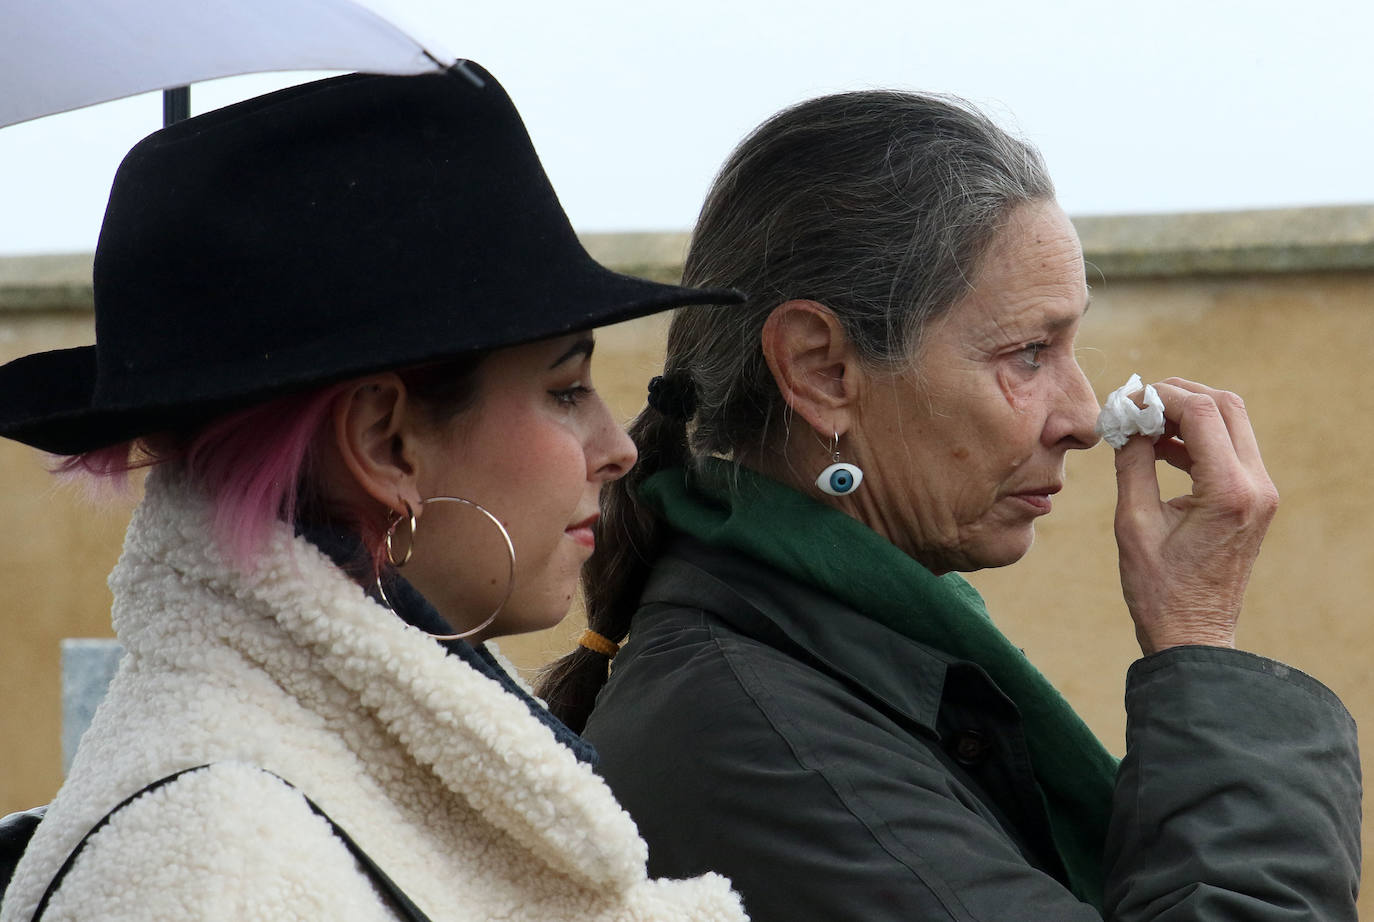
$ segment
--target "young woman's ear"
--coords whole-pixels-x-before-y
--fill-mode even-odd
[[[850,428],[861,384],[861,370],[852,346],[835,314],[823,304],[808,300],[791,300],[778,305],[767,318],[760,337],[763,354],[782,396],[794,412],[800,416],[826,441],[837,433],[842,435]]]
[[[421,508],[412,421],[406,417],[414,408],[408,403],[405,385],[396,374],[382,374],[359,380],[334,403],[332,421],[333,445],[355,488],[398,514],[407,514],[406,504],[417,515]]]

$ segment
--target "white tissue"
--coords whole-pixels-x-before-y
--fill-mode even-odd
[[[1096,433],[1114,449],[1120,449],[1131,436],[1139,434],[1151,437],[1155,440],[1164,432],[1163,404],[1155,388],[1151,385],[1144,386],[1144,407],[1139,407],[1129,398],[1130,394],[1141,389],[1142,383],[1139,374],[1132,374],[1127,383],[1109,395],[1099,415],[1095,428]]]

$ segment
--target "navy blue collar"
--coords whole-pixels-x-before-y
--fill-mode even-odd
[[[503,689],[524,702],[532,715],[552,731],[557,741],[569,747],[580,761],[595,766],[598,758],[594,747],[567,727],[515,682],[483,644],[475,646],[459,639],[434,641],[483,675],[499,683]],[[431,634],[452,634],[453,629],[421,594],[393,569],[383,575],[387,597],[395,614],[408,624]],[[351,576],[369,572],[372,566],[357,535],[332,525],[300,525],[299,533],[327,555],[334,563]],[[382,602],[374,585],[360,578],[374,601]]]

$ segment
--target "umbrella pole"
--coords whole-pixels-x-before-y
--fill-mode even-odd
[[[164,89],[163,94],[163,128],[180,121],[190,117],[190,85]]]

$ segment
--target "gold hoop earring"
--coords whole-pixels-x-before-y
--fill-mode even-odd
[[[395,559],[393,547],[393,537],[396,529],[403,517],[394,513],[385,535],[385,547],[387,563],[400,570],[411,558],[414,548],[414,540],[417,524],[414,512],[407,501],[401,500],[406,508],[406,516],[409,520],[410,532],[410,539],[404,556],[399,562]]]
[[[486,619],[476,626],[466,631],[452,634],[427,634],[437,640],[454,640],[467,638],[481,631],[490,625],[503,609],[513,592],[516,559],[512,540],[506,528],[494,514],[479,504],[462,498],[450,496],[434,496],[421,501],[422,505],[437,502],[451,502],[469,506],[483,515],[497,527],[504,541],[508,556],[508,582],[506,591],[501,601]],[[414,550],[417,522],[413,512],[406,503],[411,530],[410,543],[400,563],[394,562],[392,548],[392,536],[403,517],[396,513],[387,530],[385,541],[388,561],[398,569],[410,560]],[[383,602],[389,608],[393,608],[383,589],[379,573],[376,587]]]

